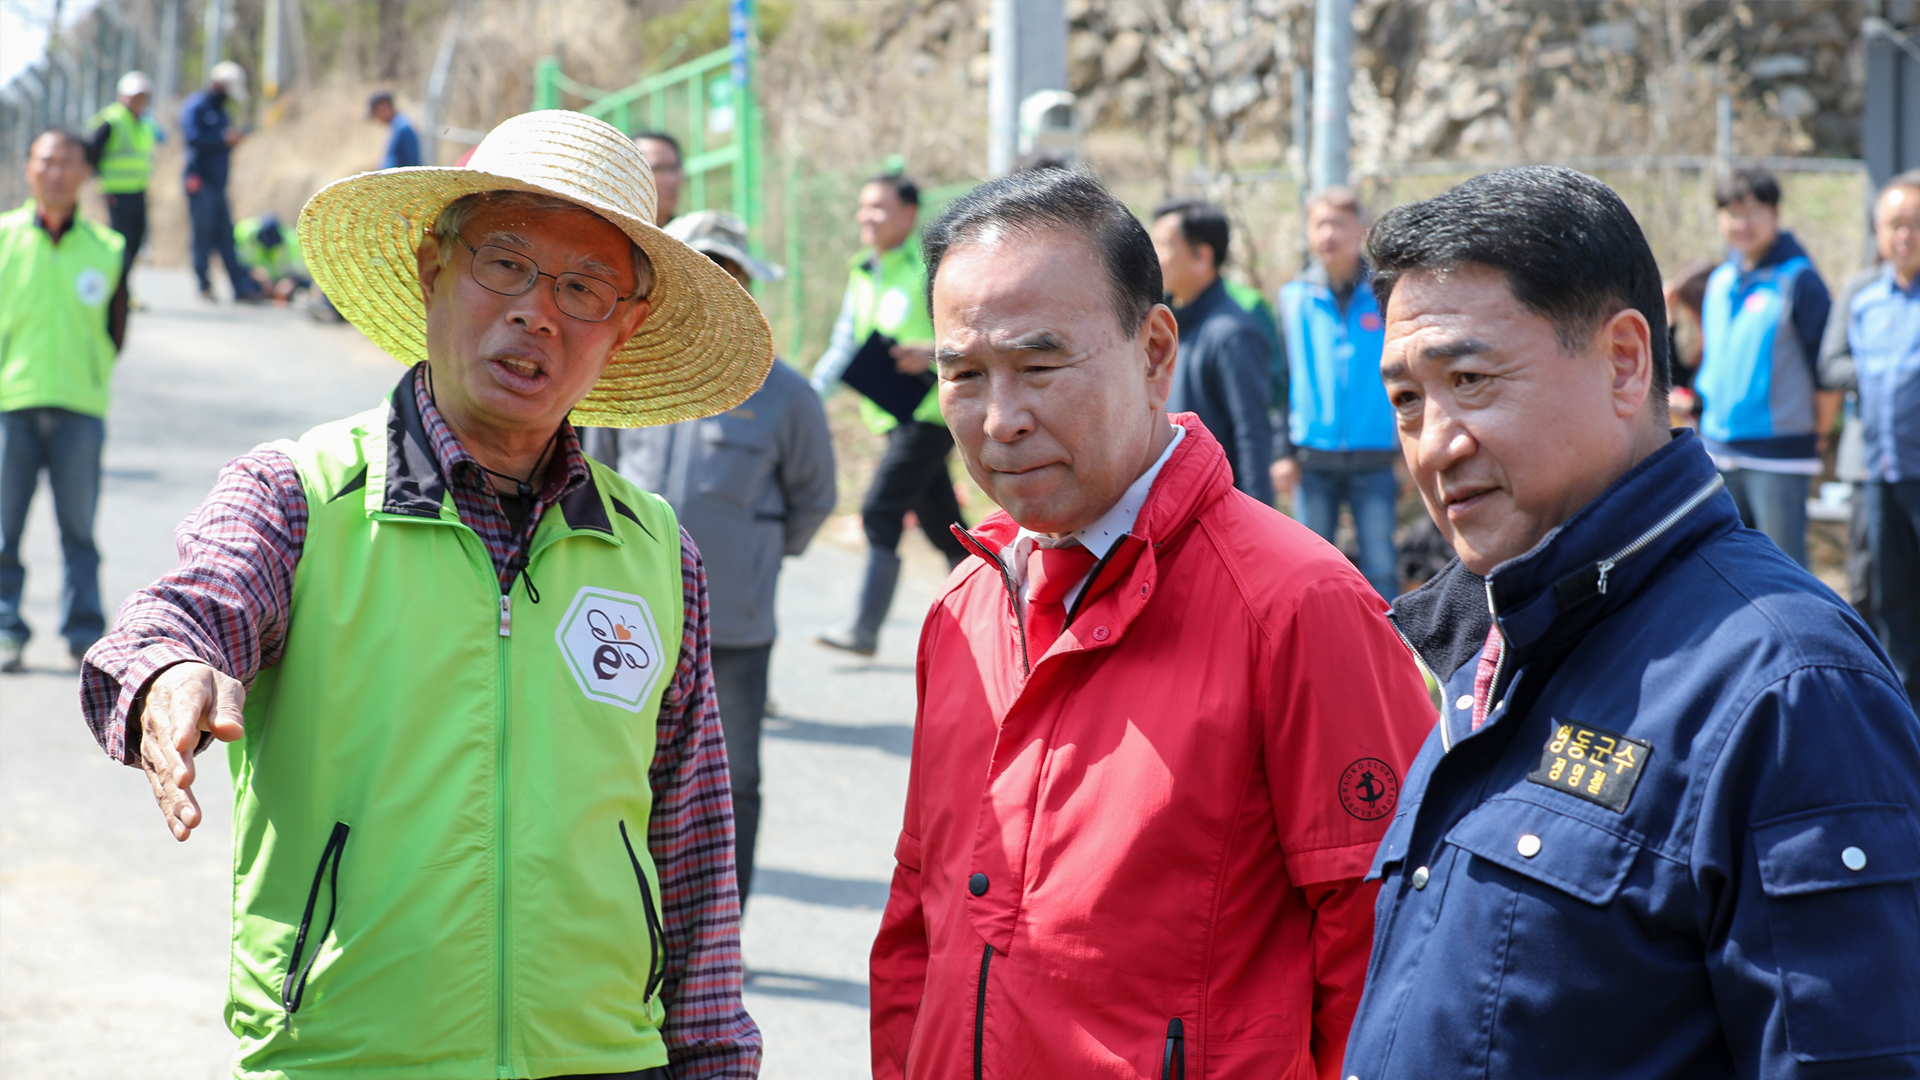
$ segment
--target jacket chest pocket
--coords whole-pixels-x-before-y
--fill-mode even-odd
[[[761,437],[763,433],[745,430],[745,425],[730,425],[716,418],[701,422],[699,430],[699,455],[694,487],[700,494],[750,508],[760,494],[766,476],[771,470],[772,446]]]
[[[1920,1050],[1920,973],[1904,935],[1920,922],[1920,827],[1908,806],[1887,804],[1858,804],[1796,814],[1755,825],[1754,836],[1775,964],[1778,969],[1789,1050],[1797,1060],[1814,1063]],[[1874,928],[1887,943],[1885,948],[1859,948],[1864,928]]]
[[[1446,841],[1482,859],[1591,905],[1602,908],[1615,900],[1635,861],[1640,845],[1609,830],[1530,802],[1510,798],[1490,800],[1467,815],[1446,835]]]

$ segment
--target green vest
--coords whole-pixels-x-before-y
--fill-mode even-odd
[[[240,1041],[236,1077],[458,1080],[636,1071],[666,1064],[660,991],[666,970],[657,874],[647,848],[658,705],[678,660],[683,618],[679,528],[667,504],[592,462],[592,480],[543,514],[527,570],[541,601],[519,588],[503,598],[483,541],[456,516],[405,380],[389,404],[276,445],[296,462],[311,517],[294,581],[284,657],[258,675],[246,701],[246,736],[229,753],[235,794],[234,904],[228,1025]]]
[[[35,205],[31,202],[0,217],[0,412],[49,406],[98,417],[108,410],[108,383],[117,352],[108,331],[108,307],[121,279],[124,239],[117,233],[77,214],[57,247],[35,221]]]
[[[116,101],[99,110],[87,123],[89,135],[103,123],[110,125],[110,133],[97,168],[98,189],[109,194],[144,192],[148,186],[152,170],[156,134],[147,121],[136,115],[121,102]]]
[[[854,297],[855,343],[863,344],[875,330],[902,343],[932,343],[934,334],[926,303],[926,270],[917,242],[911,241],[877,257],[866,251],[852,261],[848,288]],[[883,434],[898,426],[897,418],[869,400],[861,398],[862,417],[873,432]],[[932,423],[945,423],[939,411],[937,388],[931,388],[912,414],[915,420]]]
[[[305,264],[299,247],[296,229],[284,224],[279,228],[283,243],[271,248],[260,242],[261,215],[243,219],[234,226],[236,253],[244,266],[265,270],[271,278],[278,279],[296,271],[305,274]]]

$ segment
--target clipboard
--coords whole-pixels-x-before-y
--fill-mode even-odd
[[[876,331],[870,335],[851,360],[841,377],[841,381],[861,394],[903,423],[911,420],[914,412],[936,381],[931,371],[917,376],[899,373],[891,353],[895,340]]]

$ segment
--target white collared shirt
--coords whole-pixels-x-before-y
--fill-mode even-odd
[[[1016,588],[1024,603],[1027,593],[1027,560],[1033,549],[1064,547],[1076,542],[1084,546],[1099,560],[1103,559],[1122,538],[1130,533],[1158,475],[1184,437],[1185,428],[1171,424],[1174,434],[1172,440],[1152,466],[1133,482],[1113,507],[1087,527],[1056,539],[1021,527],[1013,545],[1001,550],[1000,558],[1013,578]],[[1063,602],[1070,610],[1087,583],[1085,577],[1068,592]]]

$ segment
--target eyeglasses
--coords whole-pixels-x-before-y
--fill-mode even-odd
[[[476,283],[491,292],[505,296],[519,296],[531,289],[542,275],[553,278],[555,303],[564,314],[583,322],[600,322],[609,319],[618,303],[640,296],[637,292],[622,297],[613,285],[601,279],[571,272],[556,275],[543,272],[533,260],[522,254],[496,245],[483,245],[476,248],[455,234],[455,239],[472,254],[470,273]]]

